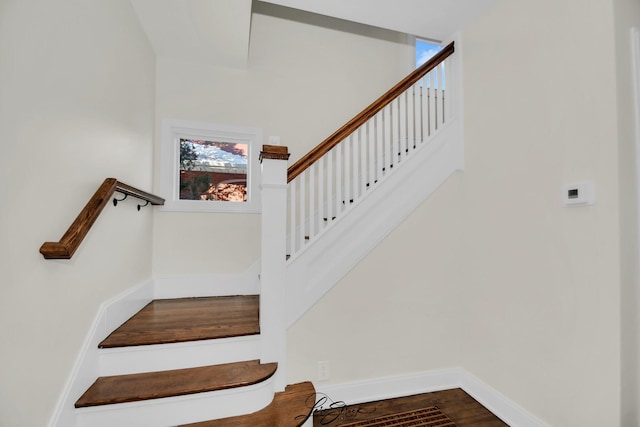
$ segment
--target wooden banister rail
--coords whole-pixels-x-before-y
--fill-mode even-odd
[[[288,169],[288,182],[290,182],[323,156],[390,103],[397,97],[409,88],[430,71],[437,67],[441,62],[454,53],[454,42],[452,42],[424,64],[406,77],[365,109],[291,166]]]
[[[59,242],[46,242],[41,246],[39,251],[43,255],[45,259],[70,259],[79,246],[102,211],[113,195],[116,191],[123,194],[137,198],[153,205],[164,205],[164,199],[123,183],[114,178],[107,178],[98,189],[62,237]]]

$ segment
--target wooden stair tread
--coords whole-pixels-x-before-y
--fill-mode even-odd
[[[99,344],[99,348],[107,348],[171,343],[233,337],[259,334],[259,295],[250,295],[246,296],[235,296],[163,299],[152,301],[113,332]]]
[[[311,382],[304,382],[287,386],[284,392],[276,393],[273,402],[268,406],[261,410],[251,414],[195,423],[182,426],[183,427],[236,427],[259,426],[296,427],[301,426],[311,414],[315,403],[316,394],[314,386]]]
[[[75,408],[130,402],[220,390],[251,385],[261,382],[271,377],[277,369],[277,363],[260,364],[258,360],[175,370],[101,377],[100,376],[75,404]]]

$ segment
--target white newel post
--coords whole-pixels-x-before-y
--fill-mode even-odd
[[[285,274],[286,250],[287,194],[287,162],[289,155],[287,147],[264,145],[260,156],[262,176],[262,211],[261,270],[260,321],[262,347],[261,362],[278,362],[278,367],[275,377],[275,385],[276,391],[283,391],[286,385],[286,330],[284,314],[285,310]]]

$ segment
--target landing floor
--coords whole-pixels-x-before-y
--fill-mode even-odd
[[[99,346],[103,348],[171,343],[232,337],[259,334],[259,295],[247,295],[245,296],[229,296],[154,300],[107,337]]]
[[[458,427],[509,427],[501,420],[461,389],[453,389],[372,402],[315,412],[313,422],[313,427],[337,427],[359,421],[375,419],[387,415],[406,412],[412,410],[436,406]],[[435,424],[401,424],[405,425],[437,425]],[[381,424],[385,425],[396,425],[394,424]]]

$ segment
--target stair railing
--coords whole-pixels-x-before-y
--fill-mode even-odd
[[[164,205],[164,199],[121,182],[114,178],[107,178],[104,181],[62,237],[59,242],[45,242],[40,248],[40,253],[47,259],[70,259],[80,245],[83,240],[100,214],[115,192],[118,192],[126,196],[122,199],[113,199],[114,206],[128,196],[131,196],[146,202],[144,205],[138,205],[138,211],[143,206],[148,204],[155,205]]]
[[[327,230],[416,150],[422,146],[442,128],[451,114],[450,97],[446,96],[445,83],[452,80],[446,77],[448,71],[447,60],[454,52],[453,41],[427,62],[410,74],[288,169],[288,210],[287,253],[291,261],[315,239]]]

